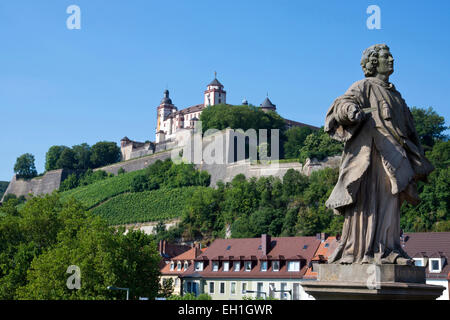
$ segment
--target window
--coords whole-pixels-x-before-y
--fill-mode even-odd
[[[233,295],[237,294],[236,293],[236,282],[231,282],[230,293]]]
[[[267,261],[262,261],[261,264],[261,271],[267,271]]]
[[[300,285],[298,283],[294,283],[293,286],[293,298],[291,299],[295,300],[299,300],[300,298]]]
[[[415,266],[419,266],[422,267],[423,265],[423,259],[415,258],[414,257],[415,265]]]
[[[192,283],[191,282],[187,282],[187,287],[186,291],[189,293],[191,293],[192,289]]]
[[[300,261],[289,261],[288,264],[288,271],[292,271],[290,272],[296,271],[300,271]]]
[[[276,283],[269,283],[269,297],[274,298],[275,298],[275,294],[274,290],[276,289],[275,284]]]
[[[189,266],[189,262],[188,264],[187,260],[184,264],[184,269],[187,270]]]
[[[247,287],[247,283],[243,282],[245,283],[242,283],[242,294],[246,294]]]
[[[258,282],[257,285],[257,298],[263,297],[264,293],[262,293],[263,291],[263,284],[262,282]]]
[[[249,272],[250,270],[251,272],[252,266],[252,265],[251,261],[246,261],[245,264],[245,271]]]
[[[203,262],[195,262],[195,271],[203,271]]]
[[[175,278],[175,282],[174,285],[177,286],[179,285],[179,278]]]
[[[221,294],[225,294],[225,284],[226,283],[222,282],[220,284],[220,292]]]
[[[440,259],[430,259],[430,272],[441,272],[440,261]]]
[[[287,283],[283,283],[285,282],[281,283],[280,296],[280,300],[287,300],[288,293],[286,292],[282,292],[285,291],[286,291],[287,285]]]
[[[223,271],[228,272],[229,270],[229,262],[227,261],[223,263]]]
[[[236,272],[240,271],[240,262],[234,262],[234,271]]]
[[[327,248],[329,247],[329,243],[326,243],[324,247]]]
[[[272,270],[276,272],[279,271],[279,261],[273,261],[272,264]]]
[[[170,269],[172,272],[174,269],[174,262],[171,262]]]
[[[219,267],[219,263],[216,261],[215,260],[212,264],[212,271],[216,271],[214,272],[218,271]]]
[[[178,262],[177,267],[177,271],[180,271],[181,270],[181,266],[182,266],[181,262]]]
[[[214,282],[210,282],[209,285],[209,293],[213,294],[214,292],[214,285],[215,283]]]

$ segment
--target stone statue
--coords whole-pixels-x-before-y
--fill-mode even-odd
[[[329,259],[329,263],[351,264],[356,263],[364,264],[369,263],[409,265],[414,262],[402,249],[400,242],[400,207],[404,200],[415,205],[419,200],[416,185],[417,180],[425,180],[427,176],[434,168],[425,157],[416,132],[410,111],[401,95],[389,81],[389,77],[393,72],[393,58],[387,45],[377,44],[370,47],[363,52],[361,64],[366,79],[355,82],[346,93],[335,100],[326,116],[325,130],[332,138],[345,143],[338,181],[326,203],[327,207],[332,209],[345,217],[341,239],[338,247]]]

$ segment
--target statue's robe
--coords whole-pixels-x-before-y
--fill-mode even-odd
[[[425,157],[416,132],[411,113],[404,100],[394,86],[377,78],[370,77],[353,84],[344,95],[336,99],[326,115],[325,131],[336,140],[345,142],[338,181],[326,203],[327,208],[334,209],[335,213],[344,215],[345,219],[339,246],[329,259],[329,263],[373,263],[376,255],[382,263],[398,263],[397,258],[410,259],[402,249],[400,243],[400,206],[404,200],[416,205],[419,200],[416,185],[416,180],[424,180],[434,168]],[[352,104],[365,111],[363,120],[355,124],[348,117],[348,110]]]

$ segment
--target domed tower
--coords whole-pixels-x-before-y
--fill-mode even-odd
[[[164,96],[160,104],[157,108],[157,117],[156,140],[157,143],[165,140],[165,135],[171,134],[172,124],[169,118],[170,115],[178,109],[172,104],[172,101],[169,96],[169,91],[166,89],[164,92]]]
[[[215,73],[215,77],[213,81],[209,84],[208,83],[207,89],[204,94],[205,97],[204,104],[206,106],[214,105],[219,104],[226,104],[226,91],[223,90],[224,86],[217,80],[217,73]]]
[[[273,104],[267,96],[266,98],[260,106],[263,112],[271,111],[276,111],[276,105]]]

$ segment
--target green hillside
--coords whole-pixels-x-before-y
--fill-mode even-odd
[[[143,173],[145,170],[139,170],[99,181],[89,185],[80,187],[67,191],[61,193],[61,200],[65,201],[73,197],[75,199],[80,201],[89,209],[113,197],[126,192],[130,189],[130,185],[133,180],[133,178]]]
[[[93,213],[100,216],[106,220],[112,225],[116,225],[130,223],[134,223],[165,220],[180,217],[187,200],[190,199],[195,191],[200,189],[204,189],[207,187],[192,187],[187,187],[171,189],[163,189],[134,193],[127,193],[116,196],[96,207],[92,209]]]
[[[203,190],[209,184],[210,174],[196,170],[194,166],[186,164],[174,165],[171,160],[163,161],[158,161],[145,169],[104,178],[87,185],[60,192],[60,197],[63,202],[73,198],[79,201],[95,214],[104,218],[109,224],[114,225],[143,222],[158,221],[176,218],[180,218],[187,202],[197,190]]]

